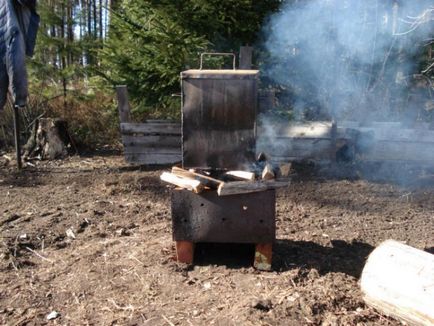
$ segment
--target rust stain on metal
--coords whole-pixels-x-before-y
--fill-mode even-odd
[[[176,247],[177,261],[183,263],[187,264],[191,264],[193,263],[194,253],[194,243],[189,241],[177,241],[176,243]]]

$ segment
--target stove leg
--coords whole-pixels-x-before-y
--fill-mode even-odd
[[[176,241],[176,247],[177,261],[182,263],[191,264],[193,263],[194,251],[194,243],[189,241]]]
[[[255,251],[254,267],[259,270],[269,271],[271,270],[272,256],[272,243],[265,243],[263,244],[256,244]]]

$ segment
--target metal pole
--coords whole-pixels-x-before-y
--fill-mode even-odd
[[[17,163],[18,170],[21,170],[22,166],[21,155],[20,136],[19,115],[19,108],[18,106],[14,106],[14,130],[16,155]]]

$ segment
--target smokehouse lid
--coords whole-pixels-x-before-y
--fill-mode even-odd
[[[197,79],[257,79],[259,75],[259,70],[235,70],[231,69],[211,70],[206,70],[192,69],[181,72],[181,78],[184,79],[192,78]]]

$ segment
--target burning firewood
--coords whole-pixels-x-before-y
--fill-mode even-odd
[[[219,185],[223,183],[223,181],[189,170],[187,170],[174,166],[176,167],[172,167],[172,174],[182,178],[186,178],[199,181],[202,185],[208,187],[212,189],[216,189],[220,186]]]
[[[269,163],[267,163],[264,168],[262,174],[262,179],[265,180],[271,180],[275,178],[275,173],[274,173],[272,165]]]
[[[185,189],[198,193],[202,192],[204,188],[204,186],[200,181],[189,178],[186,178],[180,177],[172,173],[166,172],[164,172],[160,177],[160,179],[164,181],[177,186],[181,188]]]
[[[225,176],[227,176],[234,179],[244,181],[242,180],[253,181],[255,180],[255,174],[254,172],[244,171],[229,171],[225,173]]]

